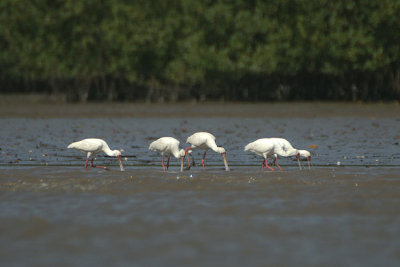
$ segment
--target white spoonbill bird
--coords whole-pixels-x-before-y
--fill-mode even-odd
[[[299,158],[298,160],[304,160],[301,158],[305,158],[306,161],[307,159],[309,169],[311,169],[311,162],[310,164],[311,159],[310,152],[306,150],[298,150]],[[274,154],[274,159],[272,163],[272,168],[275,164],[276,163],[279,169],[282,170],[278,163],[278,155],[276,154]],[[304,169],[304,165],[302,163],[303,167]],[[301,169],[300,165],[299,168]]]
[[[89,138],[76,142],[72,143],[67,147],[70,148],[76,149],[84,153],[87,153],[87,158],[85,164],[85,171],[87,171],[87,167],[89,159],[92,155],[91,163],[91,167],[93,167],[107,169],[105,166],[95,166],[93,163],[94,157],[99,153],[103,152],[107,155],[109,156],[118,157],[117,158],[119,162],[121,171],[124,171],[124,169],[121,158],[121,152],[118,150],[111,150],[108,145],[104,140],[100,139],[93,138]]]
[[[290,142],[285,139],[281,138],[269,138],[272,139],[279,148],[287,153],[289,151],[293,151],[294,148],[293,147]],[[300,170],[301,168],[300,163],[301,157],[305,158],[308,162],[308,166],[310,170],[310,167],[311,155],[309,151],[305,150],[297,150],[297,154],[296,155]],[[273,166],[275,165],[275,161],[280,170],[282,170],[278,163],[278,156],[276,152],[274,155],[274,159],[272,165]],[[292,155],[287,155],[290,156]]]
[[[305,156],[309,162],[311,159],[309,151],[295,149],[286,139],[280,138],[263,138],[255,141],[246,145],[244,151],[249,151],[254,153],[265,158],[262,164],[262,170],[264,170],[264,166],[271,170],[275,170],[269,166],[267,160],[268,156],[274,155],[274,159],[273,163],[274,165],[276,161],[277,168],[281,169],[278,162],[278,156],[282,156],[286,157],[291,156],[296,156],[298,163],[299,168],[301,169],[300,160],[300,156]]]
[[[218,147],[216,144],[215,140],[215,136],[209,133],[205,132],[198,132],[188,137],[186,143],[188,143],[192,146],[186,148],[186,154],[188,162],[188,168],[190,168],[190,162],[188,154],[188,151],[193,149],[195,148],[199,148],[205,150],[204,155],[203,153],[202,164],[204,170],[205,168],[205,157],[208,150],[211,149],[216,152],[220,154],[224,160],[225,170],[228,171],[230,170],[227,162],[225,149],[222,147]]]
[[[181,166],[180,170],[182,173],[183,169],[183,163],[185,155],[185,151],[183,149],[179,150],[179,144],[180,142],[176,139],[172,137],[162,137],[152,142],[149,147],[149,150],[160,152],[162,155],[162,163],[163,171],[165,171],[164,158],[164,154],[168,154],[168,158],[166,170],[168,170],[169,166],[169,163],[171,155],[172,155],[176,158],[181,160]]]

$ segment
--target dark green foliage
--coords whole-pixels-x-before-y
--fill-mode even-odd
[[[208,99],[241,101],[282,100],[384,100],[400,99],[400,0],[388,0],[311,1],[301,0],[262,1],[254,0],[201,0],[139,0],[135,1],[119,0],[47,0],[1,0],[0,8],[0,92],[42,92],[66,94],[69,101],[103,100],[124,100],[173,101],[195,98],[201,100]]]

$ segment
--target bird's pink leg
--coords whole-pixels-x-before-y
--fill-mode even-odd
[[[92,157],[91,162],[91,167],[96,168],[101,168],[106,170],[107,168],[108,167],[102,166],[98,166],[94,165],[93,160],[94,160]]]
[[[85,171],[87,171],[87,167],[89,159],[89,157],[87,157],[85,164]]]
[[[263,160],[262,165],[262,171],[264,171],[265,161],[266,160]]]
[[[188,168],[190,168],[190,161],[188,153],[188,151],[193,147],[191,146],[187,148],[186,147],[185,151],[188,163]]]
[[[162,155],[162,163],[163,171],[165,172],[164,158],[164,155]]]
[[[203,170],[205,170],[205,159],[207,151],[205,151],[203,155],[202,162]]]
[[[275,157],[274,161],[273,162],[274,164],[276,160],[276,164],[279,169],[282,170],[282,169],[278,163],[278,157]]]
[[[273,171],[275,170],[269,166],[267,160],[267,156],[265,159],[265,164],[267,168]]]
[[[169,155],[167,162],[167,169],[166,167],[167,171],[168,171],[170,159],[170,157]]]

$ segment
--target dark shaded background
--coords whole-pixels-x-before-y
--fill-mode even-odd
[[[198,101],[211,100],[242,101],[299,100],[358,100],[371,101],[400,99],[400,2],[396,0],[371,0],[327,1],[286,0],[278,1],[236,0],[230,1],[196,0],[140,0],[136,1],[110,0],[51,1],[3,0],[0,4],[0,93],[45,93],[51,95],[64,95],[66,101],[88,101],[92,100],[161,102],[194,99]]]

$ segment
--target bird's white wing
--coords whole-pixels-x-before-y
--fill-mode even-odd
[[[249,144],[245,147],[245,151],[249,150],[250,151],[260,153],[267,153],[271,151],[274,147],[273,142],[267,138],[263,138],[265,139],[259,139]]]
[[[87,152],[93,152],[101,150],[103,146],[103,143],[98,139],[84,139],[84,140],[76,142],[73,143],[68,146],[68,148],[72,148]]]
[[[202,146],[202,145],[207,143],[208,140],[213,140],[215,143],[215,136],[207,132],[198,132],[188,137],[186,143],[189,143],[196,146]]]
[[[169,150],[175,146],[177,147],[179,146],[179,142],[177,139],[170,137],[163,137],[156,140],[150,144],[149,149],[152,150],[163,152]]]

